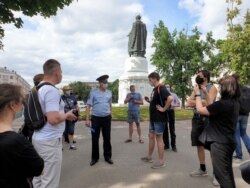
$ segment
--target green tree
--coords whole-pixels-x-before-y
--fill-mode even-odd
[[[64,7],[69,5],[73,0],[15,0],[17,1],[9,0],[0,0],[0,50],[1,48],[2,50],[3,46],[2,40],[4,36],[4,30],[2,26],[4,24],[14,24],[17,28],[21,28],[23,24],[23,22],[21,18],[15,16],[14,12],[21,12],[25,15],[31,17],[39,14],[45,18],[47,18],[53,15],[56,15],[58,9],[63,9]]]
[[[79,100],[83,100],[85,102],[87,101],[90,90],[91,92],[91,87],[85,83],[84,82],[76,81],[78,82],[73,82],[69,84],[70,88],[72,89],[73,93],[78,94],[78,98]]]
[[[155,51],[153,55],[151,60],[153,64],[157,67],[157,71],[163,75],[165,82],[169,84],[174,91],[182,100],[182,107],[184,107],[186,98],[191,92],[192,87],[191,78],[194,75],[201,69],[207,69],[211,71],[216,74],[219,72],[219,57],[212,52],[216,49],[216,41],[212,37],[212,32],[208,33],[205,41],[201,39],[201,34],[196,27],[192,30],[192,34],[188,35],[188,31],[184,29],[179,32],[175,29],[171,34],[168,29],[164,24],[163,21],[159,21],[158,27],[156,25],[153,31],[154,39],[152,47],[154,47]]]
[[[227,16],[228,34],[226,39],[221,41],[220,44],[220,53],[221,53],[226,66],[227,66],[230,72],[234,72],[240,75],[242,84],[246,84],[248,80],[250,77],[250,42],[249,44],[250,38],[250,13],[248,10],[245,16],[244,21],[243,23],[236,22],[240,12],[239,5],[241,4],[241,0],[227,0],[226,2],[228,3]]]
[[[119,84],[119,80],[117,79],[113,82],[108,84],[108,90],[109,88],[112,92],[112,101],[113,103],[117,103],[118,101],[118,94]]]

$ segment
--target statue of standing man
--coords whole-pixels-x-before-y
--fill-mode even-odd
[[[128,36],[129,37],[128,48],[128,52],[130,57],[133,56],[145,57],[146,49],[146,41],[147,33],[146,26],[141,20],[141,16],[139,15],[136,16],[136,20],[133,24],[132,30],[130,32]]]

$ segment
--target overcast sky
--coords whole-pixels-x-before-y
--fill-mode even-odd
[[[146,56],[149,63],[149,72],[153,71],[154,67],[150,65],[150,59],[154,49],[151,48],[152,42],[152,33],[154,26],[158,24],[159,20],[163,20],[165,24],[171,31],[176,28],[178,30],[185,28],[191,29],[197,25],[204,35],[209,31],[213,31],[215,39],[226,37],[226,11],[227,5],[224,0],[104,0],[75,0],[70,6],[58,11],[58,15],[47,19],[38,16],[30,18],[17,13],[22,17],[24,24],[22,29],[18,29],[11,25],[4,25],[5,30],[4,45],[4,51],[0,51],[0,66],[14,70],[28,81],[32,86],[32,79],[35,74],[42,72],[42,65],[47,59],[52,58],[59,60],[62,66],[63,74],[63,80],[61,86],[74,81],[93,81],[102,74],[110,74],[110,82],[119,78],[123,72],[124,68],[124,63],[128,55],[127,48],[128,40],[127,36],[131,29],[136,15],[141,14],[142,20],[147,26],[148,31]],[[238,20],[243,21],[243,16],[247,8],[250,8],[250,0],[243,0],[242,11],[242,15]]]

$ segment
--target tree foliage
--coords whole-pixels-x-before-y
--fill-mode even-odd
[[[108,84],[108,89],[112,91],[112,101],[113,103],[117,103],[118,101],[118,96],[119,84],[119,80],[117,79],[113,82]]]
[[[191,34],[187,35],[188,31],[184,29],[179,32],[175,29],[171,34],[168,29],[161,20],[158,25],[154,28],[153,32],[154,36],[153,47],[155,48],[155,52],[152,56],[152,63],[156,66],[158,71],[162,74],[165,80],[172,88],[172,90],[174,86],[174,92],[182,99],[182,103],[184,106],[186,97],[190,94],[192,86],[191,77],[195,75],[198,71],[202,69],[206,69],[211,71],[215,74],[219,72],[220,61],[220,57],[214,54],[213,52],[216,48],[216,41],[212,37],[212,32],[208,33],[205,40],[201,40],[201,34],[196,27],[193,29]]]
[[[4,48],[3,47],[2,40],[4,36],[4,30],[2,26],[4,24],[14,24],[17,28],[21,28],[23,24],[23,22],[21,18],[20,17],[16,17],[15,12],[20,12],[27,16],[31,17],[39,14],[45,18],[47,18],[53,15],[56,15],[58,9],[63,9],[64,7],[69,5],[73,0],[15,0],[17,1],[9,0],[0,0],[0,49]]]
[[[85,101],[86,102],[88,98],[89,92],[91,91],[91,87],[85,83],[84,82],[76,81],[78,82],[73,82],[69,84],[70,88],[72,89],[73,93],[78,95],[78,99],[81,100]]]
[[[224,61],[227,62],[229,69],[230,70],[240,75],[242,84],[246,84],[248,79],[250,78],[250,42],[249,44],[250,38],[250,14],[249,9],[247,12],[244,18],[244,22],[240,23],[239,20],[237,23],[236,21],[238,17],[240,12],[239,5],[241,4],[241,0],[227,0],[226,2],[228,3],[227,16],[228,34],[226,39],[221,41],[220,48],[221,53],[223,56]]]

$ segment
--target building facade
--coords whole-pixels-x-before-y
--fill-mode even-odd
[[[93,89],[98,88],[99,84],[99,82],[82,82],[91,87],[91,89]]]
[[[24,94],[27,94],[31,88],[31,87],[27,81],[19,75],[13,70],[12,71],[7,69],[7,67],[0,67],[0,83],[7,83],[11,84],[20,85],[23,89]]]

